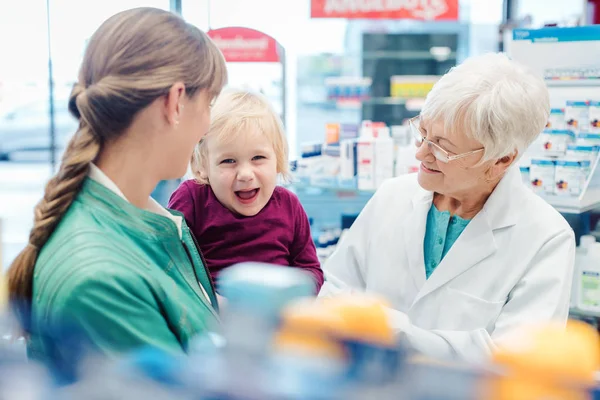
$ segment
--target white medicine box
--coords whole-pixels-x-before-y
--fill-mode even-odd
[[[600,132],[596,133],[581,133],[577,134],[577,138],[576,143],[580,145],[599,146],[600,146]]]
[[[560,156],[565,154],[568,146],[575,141],[575,132],[568,130],[546,129],[541,135],[540,141],[542,145],[542,153],[546,156]]]
[[[552,108],[550,112],[549,118],[545,129],[560,130],[566,129],[565,120],[565,110],[561,108]]]
[[[589,131],[590,124],[589,123],[589,115],[590,101],[567,101],[565,111],[565,118],[566,128],[578,132],[585,132]]]
[[[563,195],[578,196],[583,191],[590,168],[590,160],[572,159],[561,159],[556,161],[555,174],[555,180],[556,184],[555,191],[556,195]]]
[[[550,194],[554,193],[555,179],[555,163],[553,159],[535,158],[531,160],[530,171],[529,170],[530,176],[531,188],[538,193]]]
[[[589,160],[592,165],[598,156],[598,152],[600,151],[600,147],[595,145],[574,144],[570,144],[567,149],[566,156],[572,159]]]
[[[375,140],[372,138],[359,138],[357,145],[357,186],[359,190],[374,190],[377,188],[375,174],[376,174],[375,165]]]
[[[600,101],[590,101],[589,112],[589,131],[593,133],[600,133]]]

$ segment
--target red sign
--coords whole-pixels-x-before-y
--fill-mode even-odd
[[[276,40],[270,36],[259,31],[247,28],[237,27],[228,27],[208,31],[208,34],[212,39],[223,54],[227,62],[280,62],[280,56],[278,50],[279,46]]]
[[[311,18],[335,18],[358,19],[391,19],[434,20],[458,20],[458,4],[459,0],[311,0]]]

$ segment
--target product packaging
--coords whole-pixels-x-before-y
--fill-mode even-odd
[[[561,130],[566,129],[565,120],[565,110],[560,108],[554,108],[556,109],[551,109],[548,122],[545,129]]]
[[[390,135],[390,129],[386,127],[378,128],[378,133],[375,142],[375,182],[377,188],[387,179],[393,178],[394,174],[394,142]]]
[[[340,139],[340,124],[338,123],[328,123],[325,127],[325,143],[330,144],[334,143],[338,143]]]
[[[375,146],[373,138],[359,138],[357,145],[357,185],[359,190],[376,190],[375,169]]]
[[[410,131],[410,127],[407,125],[392,125],[391,128],[391,135],[394,142],[397,146],[405,146],[410,145],[414,146],[414,140]]]
[[[356,124],[341,124],[340,127],[339,139],[341,140],[350,139],[356,139],[359,135],[359,126]]]
[[[589,132],[589,109],[590,105],[588,101],[566,101],[565,116],[566,128],[572,130],[576,132]]]
[[[528,165],[526,166],[521,166],[519,167],[523,183],[527,185],[527,186],[531,185],[530,172],[530,166]]]
[[[542,154],[545,156],[559,156],[564,155],[569,144],[573,143],[575,139],[575,135],[573,131],[569,130],[544,130],[541,135],[540,142],[542,146]]]
[[[308,158],[316,156],[320,156],[322,153],[323,144],[321,143],[302,143],[301,146],[301,158]]]
[[[590,161],[586,160],[570,159],[566,158],[564,159],[560,159],[555,162],[555,180],[556,184],[555,191],[556,195],[563,195],[576,196],[580,195],[584,188],[587,177],[589,173],[590,165]]]
[[[361,128],[360,136],[357,141],[357,185],[359,190],[376,190],[375,169],[375,144],[373,123],[370,121],[363,121]]]
[[[578,135],[577,133],[577,138],[576,143],[580,145],[585,145],[600,146],[600,133],[579,133]]]
[[[580,266],[579,276],[578,276],[580,284],[578,295],[579,295],[578,308],[585,311],[598,312],[600,311],[600,243],[590,243],[587,248],[587,252],[582,258]]]
[[[312,176],[322,174],[323,168],[323,143],[301,143],[301,158],[297,160],[295,177],[301,184],[309,184]]]
[[[590,101],[589,110],[589,131],[592,133],[600,133],[600,101]]]
[[[580,295],[581,288],[583,280],[582,277],[582,272],[590,246],[596,242],[595,236],[591,235],[582,235],[580,238],[580,243],[576,250],[574,271],[570,305],[572,307],[579,307]]]
[[[327,96],[328,100],[342,101],[351,101],[358,102],[369,98],[370,94],[370,89],[372,82],[371,78],[357,77],[347,77],[343,76],[341,77],[329,77],[325,79],[325,85],[327,89]]]
[[[418,75],[412,76],[408,75],[390,76],[390,93],[392,97],[411,98],[425,98],[439,79],[439,76],[431,75],[433,76]]]
[[[567,148],[566,156],[569,158],[585,160],[589,160],[593,164],[598,156],[598,153],[600,149],[600,146],[589,145],[577,144],[570,144]]]
[[[350,179],[354,178],[357,174],[357,139],[343,139],[340,143],[340,179]]]
[[[545,158],[534,158],[531,160],[530,173],[530,181],[531,187],[536,193],[550,194],[554,194],[555,178],[555,164],[554,160]]]

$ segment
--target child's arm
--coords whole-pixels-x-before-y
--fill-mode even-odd
[[[295,201],[293,202],[296,209],[293,214],[295,219],[294,232],[294,241],[291,247],[291,266],[301,268],[312,275],[315,282],[316,293],[318,293],[324,281],[324,276],[317,256],[314,242],[311,235],[310,224],[307,216],[303,208],[298,199],[294,196]]]
[[[190,185],[189,181],[184,181],[172,194],[168,203],[168,208],[181,212],[184,216],[187,224],[191,231],[194,232],[194,225],[196,216],[195,213],[195,199],[189,185]]]

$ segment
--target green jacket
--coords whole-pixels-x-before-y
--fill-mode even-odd
[[[185,352],[190,338],[207,330],[218,328],[217,301],[212,283],[194,241],[184,220],[181,239],[173,221],[166,217],[137,208],[97,182],[87,178],[80,192],[40,254],[35,267],[32,308],[32,334],[28,346],[29,357],[44,361],[57,356],[56,352],[71,351],[67,345],[57,345],[56,332],[72,328],[88,341],[95,349],[109,356],[144,346],[152,346],[173,353]],[[201,289],[201,283],[215,308],[207,300]]]

